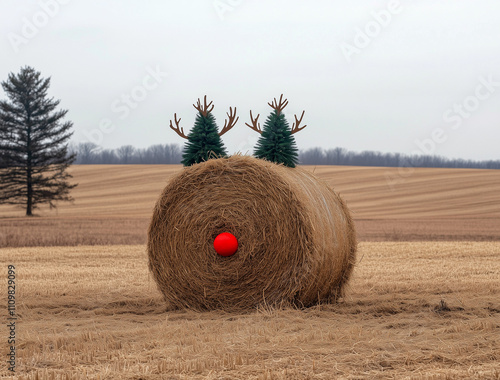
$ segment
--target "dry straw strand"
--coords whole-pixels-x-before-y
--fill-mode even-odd
[[[227,310],[252,309],[263,304],[273,305],[287,303],[305,308],[323,302],[334,302],[341,295],[354,267],[357,243],[353,222],[346,204],[329,186],[309,172],[300,168],[289,168],[252,157],[236,155],[228,158],[214,159],[186,168],[167,185],[156,204],[148,233],[148,247],[149,267],[160,290],[171,307],[204,310],[220,309]],[[214,237],[223,232],[230,232],[238,238],[239,248],[235,255],[228,257],[218,256],[213,247]]]

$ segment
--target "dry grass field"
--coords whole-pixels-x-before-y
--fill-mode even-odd
[[[500,379],[500,244],[495,242],[366,242],[360,244],[360,259],[347,297],[335,306],[324,305],[304,310],[276,310],[263,308],[242,314],[215,312],[168,311],[147,270],[145,246],[103,246],[20,248],[0,248],[0,260],[2,267],[15,261],[19,286],[18,379],[355,379]],[[1,357],[8,355],[5,345],[1,345]]]
[[[307,167],[327,182],[346,199],[353,213],[360,238],[358,263],[345,298],[335,305],[323,305],[304,310],[263,308],[245,313],[199,312],[168,309],[147,270],[146,232],[154,203],[170,177],[182,168],[178,166],[75,166],[70,169],[79,185],[72,193],[75,199],[74,204],[60,204],[57,210],[40,209],[37,217],[26,219],[20,209],[0,205],[0,264],[5,275],[9,264],[17,266],[17,380],[110,379],[419,379],[500,379],[500,179],[500,171],[448,169],[416,169],[409,175],[398,176],[398,168]],[[9,378],[6,366],[8,330],[3,320],[5,338],[0,347],[0,378]],[[7,281],[0,288],[0,297],[6,306]]]
[[[328,183],[346,199],[356,221],[359,241],[411,241],[431,240],[500,241],[500,171],[465,169],[415,169],[411,175],[398,177],[398,168],[334,167],[306,167]],[[0,247],[69,245],[145,244],[147,228],[154,204],[169,178],[183,168],[175,165],[118,165],[77,165],[70,168],[76,183],[80,184],[72,193],[75,199],[75,203],[61,203],[56,211],[41,207],[38,217],[30,219],[23,218],[23,210],[10,206],[0,206]]]

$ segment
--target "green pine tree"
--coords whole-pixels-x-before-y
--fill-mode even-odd
[[[197,163],[203,162],[211,158],[217,158],[227,156],[227,152],[220,136],[218,130],[214,116],[209,112],[205,117],[200,111],[196,118],[195,125],[188,135],[188,141],[184,148],[182,163],[185,166],[190,166]]]
[[[65,120],[68,111],[59,108],[60,101],[49,97],[50,78],[44,78],[33,67],[25,66],[18,74],[10,73],[7,80],[0,83],[8,99],[0,100],[0,203],[26,206],[26,216],[32,216],[35,209],[42,204],[49,204],[51,208],[56,206],[56,201],[73,201],[69,191],[77,185],[69,182],[72,176],[66,171],[75,160],[76,156],[68,152],[68,142],[72,135],[72,122]]]
[[[300,120],[295,114],[295,121],[290,129],[282,111],[288,104],[288,99],[283,100],[283,94],[280,95],[279,103],[275,97],[273,102],[268,104],[274,110],[267,119],[262,130],[259,122],[258,124],[259,115],[254,119],[251,110],[250,112],[251,124],[245,123],[251,129],[261,134],[256,146],[254,153],[255,157],[266,160],[293,168],[298,164],[298,151],[293,134],[303,130],[307,125],[300,127],[305,111],[303,111]]]
[[[206,161],[212,158],[218,158],[227,156],[226,150],[222,141],[221,136],[233,128],[239,119],[236,115],[236,107],[227,113],[228,117],[220,134],[214,117],[211,113],[214,107],[211,102],[207,104],[207,98],[205,95],[204,100],[204,106],[199,98],[197,104],[193,104],[194,108],[199,111],[196,118],[194,126],[190,133],[186,136],[183,129],[179,124],[181,120],[177,118],[177,114],[174,115],[175,128],[171,119],[170,124],[170,128],[176,132],[180,136],[188,141],[184,148],[181,162],[185,166],[189,166]]]
[[[298,164],[298,151],[295,140],[292,134],[288,123],[285,118],[284,114],[274,110],[267,119],[264,125],[261,136],[258,141],[254,152],[254,156],[261,159],[265,159],[269,161],[287,166],[293,168]]]

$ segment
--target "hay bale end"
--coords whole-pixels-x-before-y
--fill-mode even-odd
[[[156,204],[148,233],[148,246],[149,268],[160,290],[171,307],[204,310],[220,309],[227,310],[249,309],[261,305],[291,304],[306,308],[321,302],[334,302],[343,292],[353,269],[357,245],[354,225],[346,204],[329,186],[309,172],[300,168],[289,168],[247,156],[233,156],[229,158],[214,159],[186,168],[169,182]],[[232,234],[238,239],[238,251],[233,255],[225,258],[217,254],[213,245],[214,239],[224,231]]]

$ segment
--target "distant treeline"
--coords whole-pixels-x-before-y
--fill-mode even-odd
[[[371,151],[355,152],[342,148],[335,148],[326,150],[319,148],[312,148],[307,150],[302,150],[299,155],[300,163],[306,165],[336,165],[359,166],[404,167],[464,168],[500,169],[500,160],[478,161],[459,159],[450,159],[438,156],[422,155],[407,155],[396,153],[384,153]],[[182,148],[175,144],[159,144],[141,149],[128,145],[115,149],[103,149],[92,143],[82,143],[70,147],[70,151],[77,154],[76,164],[179,164],[182,158]]]
[[[355,152],[342,148],[337,148],[325,150],[318,148],[311,148],[300,152],[300,163],[306,165],[337,165],[360,166],[399,167],[424,167],[447,168],[468,168],[491,169],[500,169],[500,160],[479,161],[460,159],[450,159],[439,156],[427,155],[407,155],[396,153],[384,153],[372,151]]]
[[[147,148],[140,149],[129,145],[122,146],[116,149],[103,149],[93,143],[81,143],[70,147],[70,152],[76,153],[77,157],[75,164],[179,164],[182,158],[182,150],[177,144],[161,144],[153,145]]]

